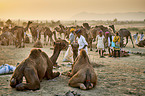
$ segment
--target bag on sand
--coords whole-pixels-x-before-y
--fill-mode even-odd
[[[16,68],[15,66],[12,66],[8,64],[4,64],[0,66],[0,74],[13,73]]]
[[[72,49],[70,44],[66,52],[64,57],[63,62],[73,62],[73,54]]]

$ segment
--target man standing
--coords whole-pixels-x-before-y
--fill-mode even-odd
[[[73,43],[75,38],[74,33],[75,29],[73,28],[71,28],[70,31],[71,32],[69,36],[69,44],[72,44]]]
[[[88,53],[87,49],[88,43],[86,41],[85,37],[81,35],[81,31],[82,32],[79,28],[79,30],[76,30],[77,38],[76,39],[79,45],[79,49],[78,54],[80,54],[80,50],[83,49],[85,50],[88,55]]]

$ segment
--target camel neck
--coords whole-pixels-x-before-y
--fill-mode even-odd
[[[25,31],[27,31],[30,24],[28,23],[25,29]]]
[[[50,57],[52,58],[50,58],[53,63],[54,64],[55,64],[57,60],[61,50],[59,50],[55,48],[54,47],[53,55]]]

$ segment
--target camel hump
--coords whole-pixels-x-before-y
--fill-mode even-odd
[[[32,49],[30,55],[30,57],[35,58],[39,57],[41,52],[41,49]]]
[[[83,49],[81,49],[80,54],[82,56],[85,58],[87,57],[87,54],[85,50]]]

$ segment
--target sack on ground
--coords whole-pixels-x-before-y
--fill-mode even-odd
[[[17,68],[14,66],[12,66],[8,64],[4,64],[0,66],[0,74],[3,74],[15,72],[13,71]]]
[[[73,62],[73,54],[72,49],[70,44],[66,52],[64,57],[63,62]]]

